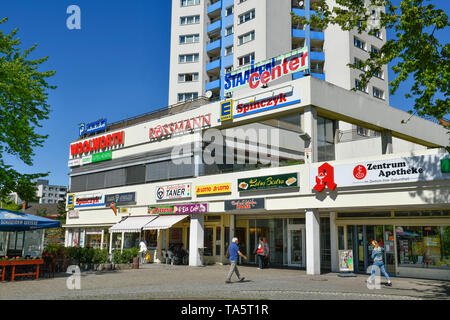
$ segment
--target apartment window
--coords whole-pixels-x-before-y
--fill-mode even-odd
[[[234,30],[233,26],[229,26],[231,27],[227,27],[225,31],[225,36],[229,36],[233,34],[233,28]]]
[[[371,52],[378,53],[379,51],[379,49],[373,46],[371,46]]]
[[[230,66],[225,68],[225,73],[229,73],[233,70],[233,66]]]
[[[197,92],[193,92],[191,93],[182,93],[178,94],[178,102],[186,101],[196,99],[198,98],[198,94]]]
[[[241,45],[251,41],[255,39],[255,31],[251,31],[251,32],[245,34],[241,36],[239,36],[239,45]]]
[[[365,128],[358,126],[357,127],[357,134],[363,136],[369,136],[369,130]]]
[[[228,16],[233,14],[234,10],[234,6],[229,6],[231,7],[226,8],[225,12],[225,16]]]
[[[194,34],[190,35],[186,35],[180,36],[180,44],[184,44],[197,43],[199,42],[199,34]]]
[[[378,38],[381,39],[382,39],[382,36],[380,31],[378,30],[372,30],[374,31],[373,35]]]
[[[362,65],[362,60],[359,59],[355,57],[354,59],[354,63],[357,68],[364,71],[364,69]]]
[[[380,99],[384,99],[384,91],[375,87],[373,87],[373,96]]]
[[[178,82],[189,82],[198,81],[198,73],[187,73],[185,74],[179,74],[178,77]]]
[[[374,76],[380,79],[384,79],[383,74],[383,72],[381,71],[376,71],[374,74]]]
[[[239,65],[240,66],[242,66],[251,63],[251,61],[255,60],[255,56],[254,53],[252,53],[241,57],[238,59]]]
[[[184,55],[180,55],[179,58],[179,63],[189,63],[198,62],[199,60],[199,54],[188,54]]]
[[[248,0],[239,0],[239,4],[247,1]]]
[[[233,46],[229,46],[225,48],[225,56],[227,56],[233,53]]]
[[[245,23],[246,22],[255,18],[255,9],[252,9],[252,10],[240,15],[239,16],[239,24]]]
[[[200,16],[198,15],[194,15],[196,16],[189,16],[181,17],[180,20],[180,24],[183,25],[187,25],[196,24],[200,23]]]
[[[354,37],[354,46],[360,48],[360,49],[365,50],[365,46],[366,46],[365,42],[361,40],[356,37]]]
[[[191,6],[195,5],[199,5],[200,4],[200,0],[181,0],[181,7]]]
[[[359,80],[355,79],[355,88],[360,91],[367,93],[367,86],[362,86],[362,84]]]

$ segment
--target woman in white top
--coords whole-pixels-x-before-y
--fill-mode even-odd
[[[143,264],[145,263],[145,258],[147,251],[147,246],[145,242],[145,240],[141,240],[140,244],[139,242],[140,251],[139,249],[140,259],[140,263]]]

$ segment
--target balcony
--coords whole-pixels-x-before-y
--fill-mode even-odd
[[[320,51],[314,51],[318,49],[316,48],[311,47],[310,54],[310,56],[311,60],[322,61],[326,60],[325,59],[325,55],[324,52]]]
[[[206,83],[205,89],[207,90],[205,91],[212,91],[212,90],[220,87],[220,79],[216,79],[216,80]]]
[[[211,62],[209,62],[206,66],[206,71],[211,71],[216,69],[220,69],[221,65],[221,58],[219,57],[209,61]]]
[[[208,15],[215,13],[213,14],[215,14],[217,10],[221,10],[222,6],[222,1],[220,0],[215,2],[211,1],[209,6],[208,7],[208,12],[207,10]]]
[[[218,31],[222,26],[222,21],[221,19],[217,19],[213,21],[207,26],[207,32],[209,33],[213,32],[217,30]]]
[[[324,32],[320,31],[310,31],[310,38],[316,40],[322,40],[323,42],[324,38]]]
[[[306,38],[306,31],[303,29],[292,29],[292,37],[297,38]]]
[[[233,66],[234,56],[235,55],[232,54],[222,57],[222,66],[225,68],[231,66]]]
[[[214,51],[212,50],[219,49],[220,51],[221,45],[221,38],[217,38],[219,39],[215,39],[211,40],[211,42],[207,44],[206,49],[207,52]]]

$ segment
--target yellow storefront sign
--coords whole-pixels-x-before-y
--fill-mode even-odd
[[[209,185],[197,186],[196,189],[196,195],[216,194],[227,193],[231,192],[231,187],[230,183],[224,183],[222,184],[217,184]]]

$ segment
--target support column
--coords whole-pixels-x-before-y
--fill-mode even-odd
[[[306,223],[306,256],[306,270],[307,274],[312,275],[320,275],[320,218],[318,209],[305,209]]]
[[[101,251],[103,249],[104,235],[104,230],[102,229],[101,238],[101,242],[100,247]]]
[[[156,263],[161,263],[162,251],[162,247],[163,237],[162,230],[158,229],[157,232],[157,247],[154,253],[153,261]]]
[[[305,152],[305,163],[312,163],[318,161],[318,156],[317,133],[317,112],[316,108],[310,106],[306,107],[303,115],[304,121],[303,126],[303,131],[309,135],[309,139],[305,138],[304,140],[305,142],[304,146],[306,150],[310,149],[310,152]]]
[[[113,236],[114,233],[109,232],[110,236],[109,238],[110,238],[109,254],[112,254],[112,250]]]
[[[122,234],[121,241],[121,253],[123,251],[124,241],[124,232],[120,233]]]
[[[337,272],[338,270],[338,244],[337,229],[335,221],[336,217],[336,212],[330,212],[330,235],[331,267],[331,271],[333,272]]]
[[[391,154],[393,153],[392,136],[392,132],[389,130],[384,130],[382,131],[381,132],[382,150],[382,154]]]
[[[190,238],[189,261],[189,266],[203,266],[200,255],[199,248],[204,248],[204,215],[202,214],[191,215],[190,228]]]
[[[229,237],[230,245],[234,236],[235,238],[235,215],[230,215],[230,229],[229,231],[230,233]]]
[[[69,234],[69,230],[70,229],[66,228],[65,233],[65,245],[63,246],[68,247]]]

